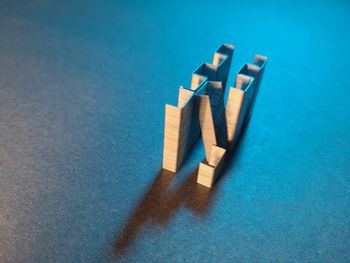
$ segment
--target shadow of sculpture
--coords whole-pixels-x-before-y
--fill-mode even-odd
[[[227,155],[225,165],[223,166],[221,175],[213,188],[208,188],[197,183],[197,177],[198,169],[192,172],[179,186],[172,189],[171,184],[175,177],[175,173],[162,169],[158,172],[153,182],[131,215],[127,223],[118,235],[113,248],[113,254],[119,254],[126,250],[131,245],[137,234],[145,224],[151,222],[155,224],[162,225],[166,224],[175,213],[182,207],[188,208],[198,216],[204,216],[207,212],[211,204],[217,190],[220,184],[221,178],[225,175],[227,171],[234,163],[235,157],[245,133],[245,127],[242,127],[242,131],[239,139],[237,143]]]
[[[131,216],[128,222],[117,238],[115,245],[116,253],[120,252],[127,248],[131,243],[136,235],[141,229],[144,224],[150,221],[161,225],[167,223],[171,217],[180,207],[184,206],[188,208],[198,215],[203,215],[207,211],[213,191],[196,183],[197,169],[174,191],[168,188],[174,177],[174,173],[161,169],[152,184]]]

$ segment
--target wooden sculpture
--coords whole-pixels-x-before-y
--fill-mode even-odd
[[[177,172],[184,160],[188,152],[198,138],[201,132],[204,145],[206,161],[200,164],[198,173],[197,182],[198,183],[208,187],[212,187],[223,166],[225,154],[233,148],[238,138],[242,128],[250,119],[263,74],[266,65],[267,57],[256,55],[254,59],[254,64],[246,64],[241,68],[236,77],[235,86],[229,89],[226,105],[224,107],[224,101],[225,89],[235,46],[224,44],[215,52],[212,64],[204,63],[193,72],[190,90],[180,86],[178,100],[178,107],[166,105],[165,118],[164,143],[163,158],[163,168],[173,172]]]
[[[193,72],[192,75],[191,85],[189,89],[179,86],[178,106],[166,105],[165,108],[165,121],[164,138],[163,161],[163,168],[173,172],[177,172],[190,149],[197,140],[200,134],[200,130],[198,114],[198,102],[196,98],[203,88],[204,90],[209,80],[210,81],[220,81],[224,90],[227,80],[229,71],[234,50],[234,46],[223,44],[214,54],[212,64],[204,63]]]

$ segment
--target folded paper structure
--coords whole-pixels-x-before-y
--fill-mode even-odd
[[[201,134],[204,145],[206,160],[200,164],[198,173],[197,182],[210,188],[215,182],[220,172],[224,162],[225,154],[233,148],[238,138],[242,128],[250,119],[254,105],[266,64],[267,58],[256,54],[253,64],[246,64],[241,68],[236,76],[234,87],[229,89],[226,104],[224,104],[225,90],[234,50],[234,45],[223,44],[214,54],[212,64],[204,63],[193,72],[190,88],[179,87],[178,106],[166,105],[165,116],[164,142],[163,157],[163,168],[175,172],[180,168],[188,152]]]
[[[199,118],[198,114],[199,110],[197,97],[206,89],[208,82],[215,81],[221,82],[224,91],[227,80],[233,54],[235,46],[223,44],[214,54],[212,64],[204,63],[193,72],[190,88],[185,88],[181,86],[179,89],[178,106],[166,105],[165,110],[164,148],[163,151],[163,168],[176,173],[181,166],[189,150],[197,140],[200,133]]]

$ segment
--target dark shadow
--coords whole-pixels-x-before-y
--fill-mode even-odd
[[[119,234],[115,244],[115,255],[126,249],[132,242],[136,235],[147,222],[152,222],[161,225],[166,224],[174,213],[181,207],[184,206],[188,208],[198,215],[204,215],[208,209],[213,192],[208,188],[197,184],[196,182],[198,170],[193,171],[190,176],[178,187],[173,192],[169,187],[174,177],[174,173],[162,169],[158,173],[155,179],[146,194],[145,194],[120,234]]]
[[[216,182],[213,188],[208,188],[204,186],[197,184],[197,179],[198,169],[192,172],[179,186],[172,190],[170,186],[175,174],[166,170],[161,169],[156,176],[153,182],[130,217],[127,223],[119,234],[115,242],[113,254],[119,254],[126,250],[132,243],[138,233],[146,223],[151,222],[160,225],[166,224],[177,210],[181,207],[186,207],[199,216],[205,215],[209,208],[214,196],[220,182]],[[232,164],[244,136],[246,125],[242,129],[238,142],[234,147],[231,152],[226,155],[225,163],[222,169],[220,177],[224,176],[227,170]]]

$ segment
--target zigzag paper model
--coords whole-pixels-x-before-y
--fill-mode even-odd
[[[165,112],[164,146],[163,153],[163,168],[176,173],[180,168],[187,154],[191,148],[196,142],[201,133],[204,145],[206,159],[206,163],[200,163],[198,172],[197,183],[204,185],[211,188],[221,170],[226,152],[230,151],[234,146],[245,123],[249,121],[261,81],[266,64],[267,58],[256,54],[253,64],[245,64],[239,71],[236,77],[235,86],[230,88],[225,107],[224,100],[225,90],[235,46],[224,44],[214,54],[212,64],[204,63],[192,73],[191,88],[179,87],[178,106],[166,105]]]

